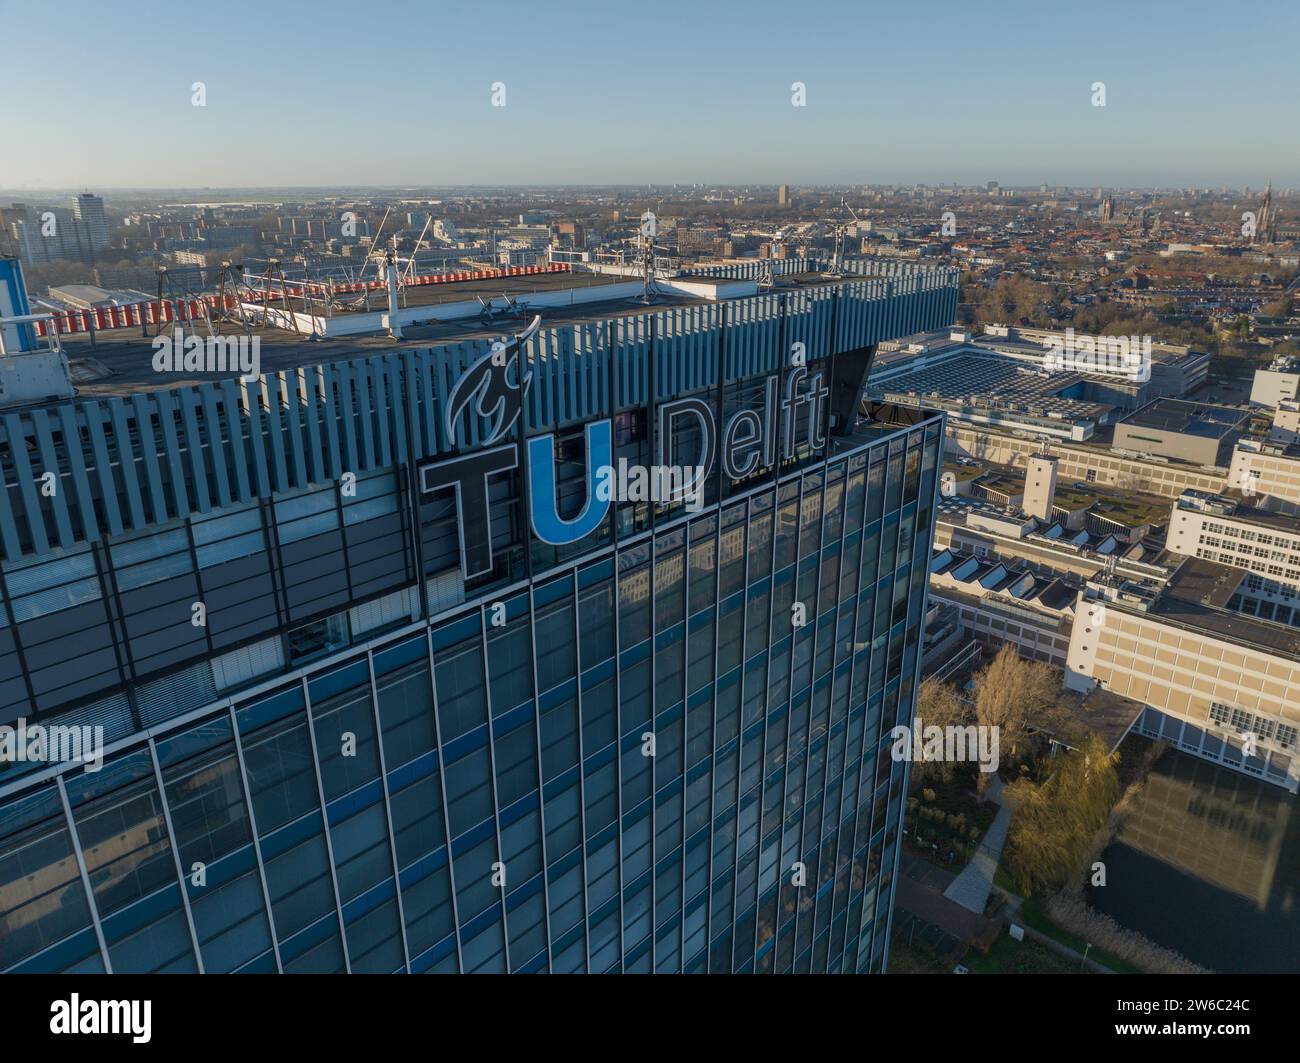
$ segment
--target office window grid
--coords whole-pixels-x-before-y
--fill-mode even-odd
[[[888,728],[910,714],[926,588],[939,434],[934,424],[900,432],[496,599],[412,635],[389,636],[360,654],[321,663],[295,683],[236,702],[116,756],[100,774],[67,773],[4,809],[0,829],[0,970],[563,971],[879,971],[884,965],[906,766],[889,757]]]

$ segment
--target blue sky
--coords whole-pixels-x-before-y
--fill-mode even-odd
[[[358,184],[976,182],[1136,185],[1300,185],[1299,3],[1140,0],[1061,5],[1039,2],[676,0],[574,0],[346,3],[281,0],[253,5],[0,1],[6,48],[0,72],[1,187],[212,187]],[[794,81],[806,84],[807,107],[790,105]],[[191,85],[205,82],[207,106],[191,106]],[[491,85],[505,82],[506,107],[491,106]],[[1093,107],[1091,85],[1106,83],[1106,107]]]

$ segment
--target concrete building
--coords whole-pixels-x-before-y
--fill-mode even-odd
[[[1113,450],[1164,457],[1205,466],[1226,466],[1233,445],[1244,430],[1250,415],[1236,408],[1160,398],[1121,420],[1115,427],[1112,445]]]
[[[1290,514],[1300,514],[1300,443],[1292,443],[1255,440],[1240,440],[1234,449],[1225,486],[1238,490],[1260,507]]]
[[[871,377],[872,394],[889,400],[944,408],[949,415],[950,432],[965,424],[1011,433],[1019,432],[1066,442],[1086,443],[1119,418],[1161,397],[1179,398],[1199,386],[1208,375],[1209,355],[1183,346],[1151,344],[1148,360],[1146,343],[1140,345],[1141,372],[1107,365],[1105,359],[1076,352],[1063,360],[1060,352],[1082,346],[1082,340],[1070,333],[989,325],[984,336],[974,338],[962,330],[906,338],[880,357]]]
[[[1049,524],[1052,520],[1056,488],[1058,459],[1048,456],[1036,455],[1029,458],[1027,462],[1023,507],[1027,514]]]
[[[1271,441],[1290,443],[1300,442],[1300,401],[1292,399],[1281,399],[1275,411],[1269,437]]]
[[[1065,676],[1066,688],[1084,693],[1098,686],[1146,706],[1137,724],[1138,732],[1170,741],[1183,750],[1296,791],[1300,781],[1300,630],[1242,614],[1229,607],[1244,572],[1198,558],[1187,558],[1162,589],[1105,578],[1092,581],[1079,593]]]
[[[1300,358],[1291,356],[1276,359],[1267,369],[1257,369],[1254,374],[1250,398],[1251,405],[1277,409],[1282,401],[1300,399]]]
[[[1245,570],[1251,574],[1238,589],[1242,598],[1254,598],[1267,605],[1267,618],[1292,624],[1294,608],[1300,596],[1300,522],[1294,517],[1259,509],[1227,499],[1188,491],[1174,504],[1166,540],[1167,549],[1173,554],[1196,557]],[[1252,606],[1249,611],[1260,616],[1259,606]],[[1300,617],[1294,617],[1295,626],[1300,626]]]
[[[1145,458],[1114,453],[1109,446],[1052,439],[1047,441],[1024,432],[1018,434],[1008,429],[985,429],[950,422],[947,431],[947,454],[1004,466],[1024,467],[1030,457],[1041,454],[1045,444],[1050,453],[1059,459],[1058,482],[1095,484],[1130,491],[1176,498],[1189,488],[1217,494],[1228,484],[1228,467],[1204,466],[1152,457]]]
[[[962,625],[976,641],[995,654],[1005,643],[1015,645],[1020,656],[1063,668],[1066,662],[1078,591],[1077,585],[1065,580],[1039,576],[1016,564],[969,556],[949,549],[938,552],[931,560],[930,574],[931,600],[954,607]]]
[[[1131,580],[1163,583],[1169,572],[1159,544],[1132,543],[1117,534],[1068,529],[1058,522],[1045,525],[973,503],[941,500],[935,536],[936,549],[950,548],[959,553],[1018,566],[1043,576],[1067,578],[1081,583],[1111,569]]]
[[[104,209],[104,200],[100,197],[89,192],[78,195],[73,201],[73,214],[78,227],[86,236],[89,247],[93,252],[109,246],[109,231]]]
[[[60,206],[30,208],[22,204],[15,204],[3,211],[3,224],[10,240],[25,265],[35,265],[64,260],[89,260],[92,253],[88,232],[76,220],[71,208]]]

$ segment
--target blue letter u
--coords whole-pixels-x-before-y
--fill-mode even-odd
[[[608,420],[587,423],[585,430],[586,458],[586,501],[582,511],[570,520],[562,520],[558,514],[554,454],[554,434],[548,434],[528,439],[528,462],[530,489],[529,507],[531,524],[537,539],[552,545],[563,545],[576,542],[596,530],[607,514],[610,501],[597,498],[595,470],[612,465],[612,423]]]

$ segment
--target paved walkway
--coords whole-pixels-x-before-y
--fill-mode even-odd
[[[941,955],[958,959],[965,945],[981,943],[985,949],[1001,932],[1001,924],[969,911],[947,899],[938,891],[909,876],[903,876],[899,881],[896,894],[898,913],[896,920],[896,932],[907,930],[914,919],[924,929],[920,939]],[[928,936],[930,932],[935,935],[933,940]]]
[[[944,890],[944,896],[967,910],[982,915],[993,885],[993,879],[1008,832],[1011,819],[1011,806],[1002,800],[1002,781],[995,775],[991,781],[985,797],[1001,806],[971,861]]]

